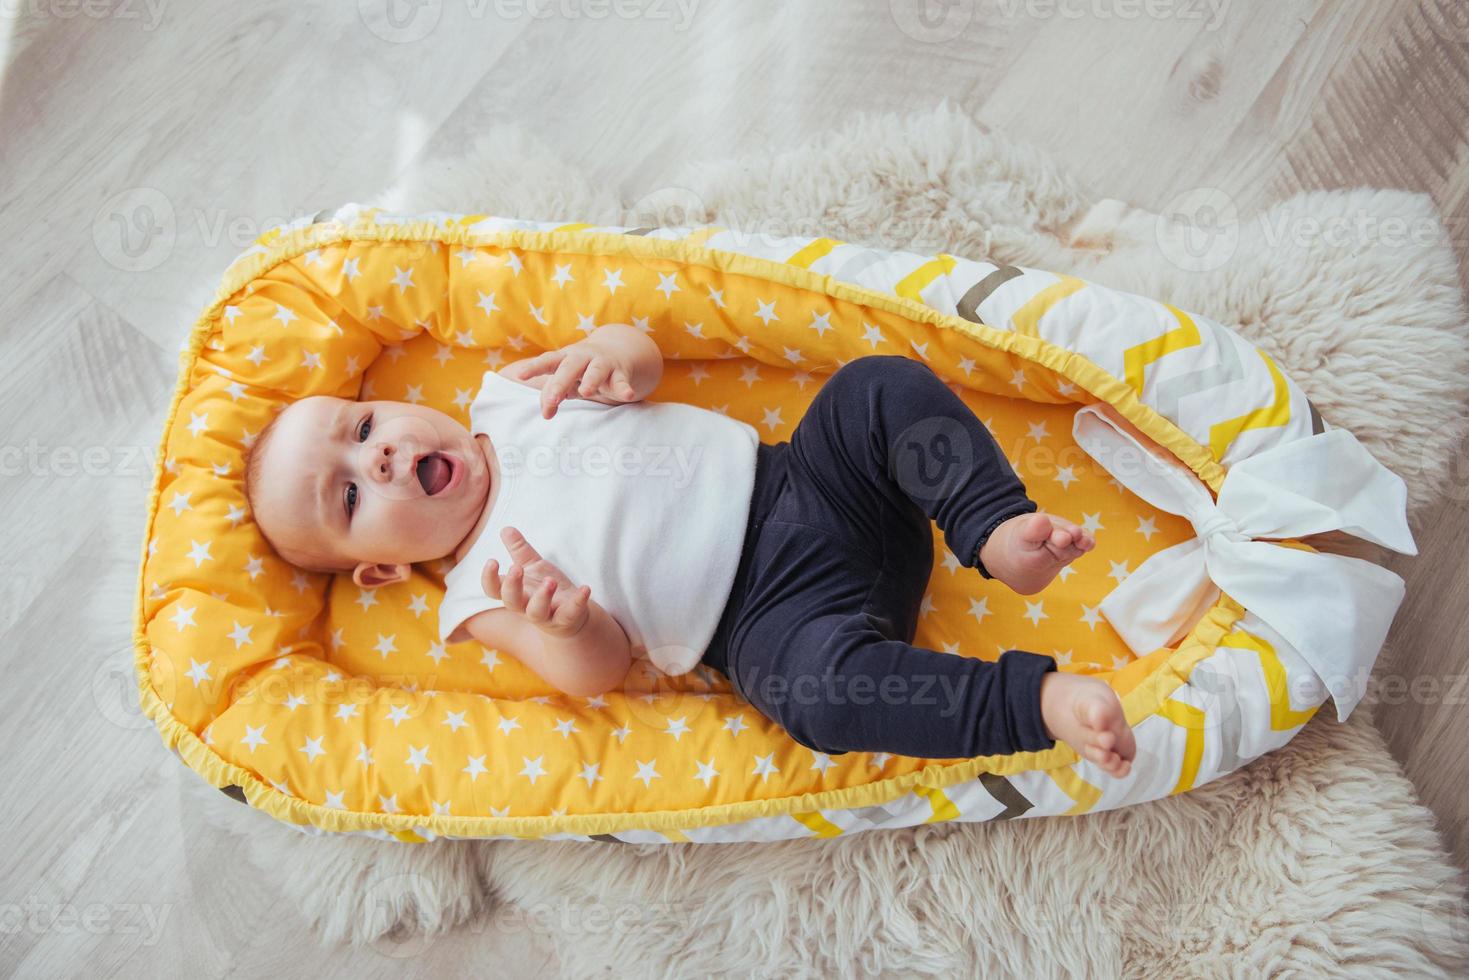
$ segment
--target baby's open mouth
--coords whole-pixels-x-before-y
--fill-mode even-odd
[[[453,465],[449,458],[436,452],[419,459],[416,465],[416,475],[426,495],[433,496],[444,490],[450,483],[454,472]]]

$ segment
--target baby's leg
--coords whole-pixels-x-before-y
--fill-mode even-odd
[[[730,632],[726,666],[737,691],[806,747],[822,752],[881,751],[920,757],[959,758],[1051,748],[1041,713],[1041,680],[1055,670],[1054,659],[1024,652],[1007,653],[994,663],[913,645],[932,568],[932,528],[914,507],[885,515],[886,538],[874,526],[859,536],[829,518],[829,488],[792,467],[777,504],[756,538],[751,559],[755,571]]]
[[[776,617],[755,625],[741,643],[735,662],[736,687],[758,710],[781,725],[797,741],[813,750],[835,755],[851,751],[882,752],[925,758],[965,758],[1049,749],[1054,745],[1041,713],[1041,680],[1055,670],[1054,659],[1022,651],[1008,651],[995,662],[930,650],[882,635],[865,614],[833,613],[796,622]]]
[[[995,662],[930,650],[886,635],[877,627],[885,618],[872,603],[862,614],[834,613],[802,617],[795,601],[749,624],[737,660],[735,686],[754,706],[809,749],[835,755],[851,751],[884,752],[924,758],[964,758],[1046,750],[1062,739],[1081,756],[1117,778],[1127,776],[1137,745],[1115,690],[1101,680],[1057,671],[1054,658],[1019,650],[1008,650]]]
[[[791,437],[791,453],[807,474],[829,487],[833,508],[846,514],[850,526],[862,528],[884,527],[884,514],[917,507],[938,525],[958,561],[1027,594],[1040,590],[1059,570],[1095,544],[1087,532],[1059,518],[1041,514],[990,433],[962,400],[923,362],[896,355],[874,355],[853,359],[829,377]],[[998,531],[997,547],[980,552]],[[851,494],[854,487],[873,492]]]

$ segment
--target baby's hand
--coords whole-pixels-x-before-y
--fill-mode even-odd
[[[490,559],[482,573],[482,588],[488,597],[504,601],[505,607],[527,618],[545,633],[562,638],[575,636],[588,621],[590,586],[578,587],[552,563],[541,556],[515,528],[507,527],[500,532],[513,561],[502,582],[495,559]]]
[[[582,398],[600,396],[619,403],[636,401],[636,392],[631,382],[633,369],[632,359],[627,348],[617,343],[602,343],[594,336],[567,346],[516,362],[505,369],[517,380],[526,381],[555,370],[540,386],[543,418],[549,419],[554,416],[559,403],[571,395],[572,388]]]

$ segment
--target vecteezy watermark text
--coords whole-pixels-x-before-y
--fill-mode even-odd
[[[140,22],[145,33],[153,31],[161,21],[167,4],[165,0],[0,0],[0,19],[48,19],[68,20],[80,16],[93,20],[114,20],[128,22]]]
[[[626,21],[669,22],[676,33],[687,30],[697,10],[698,0],[464,0],[465,13],[476,22],[490,16],[502,21],[559,19],[600,21],[610,17]],[[358,0],[358,16],[368,30],[383,41],[397,44],[419,42],[435,31],[444,15],[445,0]]]
[[[1223,21],[1231,0],[994,0],[1004,18],[1011,19],[1022,16],[1034,19],[1083,19],[1132,21],[1141,19],[1160,20],[1203,21],[1202,30],[1215,31]]]
[[[23,902],[0,903],[0,935],[14,935],[24,932],[32,935],[67,934],[79,931],[91,935],[142,935],[142,946],[151,947],[157,944],[174,905],[168,904],[90,902],[80,905],[69,902],[51,903],[32,897]]]
[[[114,476],[142,476],[153,472],[156,452],[152,447],[132,445],[48,446],[32,438],[22,445],[0,445],[0,476],[11,477],[26,475],[35,477]]]
[[[1258,229],[1255,246],[1268,249],[1421,248],[1436,246],[1463,247],[1462,235],[1456,235],[1453,227],[1429,216],[1410,217],[1358,208],[1351,212],[1319,215],[1291,201],[1243,220],[1232,197],[1221,188],[1201,187],[1184,190],[1166,203],[1156,219],[1156,239],[1166,259],[1185,271],[1206,272],[1221,268],[1235,256],[1247,230]]]
[[[514,444],[497,446],[502,472],[514,477],[580,476],[601,477],[612,475],[658,478],[673,477],[672,487],[679,489],[688,486],[703,452],[703,446],[671,445],[620,445],[615,448],[601,445],[579,446],[563,442],[552,445],[535,445],[528,450]]]

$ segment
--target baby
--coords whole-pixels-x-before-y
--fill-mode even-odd
[[[487,372],[465,427],[438,410],[402,402],[310,397],[286,407],[256,439],[247,462],[246,491],[256,523],[282,559],[307,570],[348,574],[363,589],[404,581],[414,563],[451,557],[439,619],[444,642],[474,640],[515,657],[559,691],[589,697],[621,686],[634,656],[645,655],[664,673],[679,675],[704,662],[728,676],[738,693],[802,744],[821,752],[882,751],[921,757],[958,758],[1050,749],[1058,738],[1113,776],[1126,776],[1137,748],[1115,692],[1101,680],[1057,671],[1054,658],[1011,649],[993,663],[913,646],[917,618],[932,569],[932,519],[961,563],[1026,595],[1041,591],[1064,566],[1095,546],[1087,530],[1038,511],[982,423],[924,363],[900,356],[866,356],[847,363],[827,379],[786,443],[762,444],[752,425],[689,404],[645,402],[662,377],[662,352],[648,336],[626,324],[608,324],[576,343]]]

